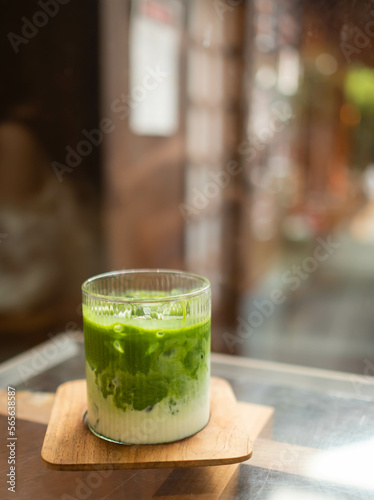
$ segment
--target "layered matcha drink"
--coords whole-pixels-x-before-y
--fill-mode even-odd
[[[166,443],[184,438],[201,430],[209,422],[210,336],[210,289],[208,280],[190,274],[162,271],[169,275],[163,286],[166,290],[151,289],[160,287],[160,272],[150,271],[136,271],[137,279],[128,280],[127,273],[120,273],[120,278],[113,277],[117,273],[108,273],[111,279],[105,283],[110,295],[106,296],[102,287],[99,292],[97,280],[103,280],[102,276],[93,278],[83,285],[83,306],[89,427],[98,436],[121,443],[136,444]],[[172,286],[177,279],[178,289]]]

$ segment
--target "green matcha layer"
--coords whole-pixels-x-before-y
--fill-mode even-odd
[[[210,335],[210,319],[193,325],[182,319],[156,320],[128,320],[123,323],[117,320],[111,324],[102,325],[88,319],[86,314],[84,318],[89,424],[94,431],[107,438],[122,442],[152,443],[173,441],[191,435],[205,426],[209,418]],[[104,321],[109,322],[111,318],[106,317]],[[158,425],[148,425],[151,421]]]

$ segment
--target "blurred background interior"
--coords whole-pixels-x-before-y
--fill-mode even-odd
[[[1,0],[0,161],[0,304],[1,361],[60,332],[81,327],[81,282],[91,275],[115,269],[144,268],[184,269],[209,277],[213,292],[213,350],[261,359],[361,373],[374,353],[374,6],[370,0],[80,0]]]

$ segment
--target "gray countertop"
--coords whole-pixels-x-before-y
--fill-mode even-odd
[[[212,478],[208,479],[209,468],[120,471],[112,471],[108,479],[97,472],[58,472],[47,469],[39,457],[46,427],[43,423],[28,422],[26,418],[17,419],[18,438],[17,473],[19,477],[16,498],[68,499],[75,498],[105,499],[194,498],[259,499],[279,500],[374,499],[374,376],[374,365],[365,359],[367,375],[359,376],[217,354],[212,354],[212,375],[224,378],[230,382],[238,400],[273,407],[274,411],[273,423],[254,442],[254,454],[250,460],[237,466],[220,466],[213,469],[222,471],[220,480],[225,482],[218,493],[213,491]],[[52,392],[63,382],[84,377],[84,345],[81,333],[60,335],[0,365],[0,386],[5,389],[9,386],[15,387],[17,391]],[[1,475],[5,478],[8,466],[3,459],[5,448],[4,443],[1,452]],[[95,488],[92,473],[100,483]]]

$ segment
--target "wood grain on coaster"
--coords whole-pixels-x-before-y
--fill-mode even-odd
[[[256,413],[256,420],[260,418],[258,411],[254,412],[252,407],[257,405],[237,403],[230,385],[225,380],[211,377],[211,416],[209,424],[201,431],[191,437],[173,443],[153,445],[124,445],[108,442],[93,435],[83,421],[83,417],[86,410],[86,382],[82,380],[65,383],[58,388],[42,450],[43,461],[50,468],[61,470],[124,469],[170,467],[186,467],[233,464],[247,460],[252,456],[252,444],[250,436],[250,422],[253,414]],[[269,419],[269,409],[263,414],[267,423]]]

